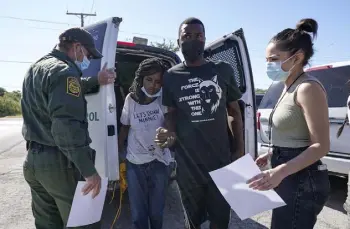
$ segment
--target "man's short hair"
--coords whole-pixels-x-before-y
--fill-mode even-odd
[[[200,19],[193,17],[191,17],[186,19],[180,24],[178,34],[180,37],[181,31],[181,29],[184,24],[197,24],[202,25],[204,34],[205,32],[205,28],[203,23]]]

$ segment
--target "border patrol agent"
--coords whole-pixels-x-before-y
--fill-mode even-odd
[[[94,166],[94,150],[88,146],[91,142],[88,131],[88,123],[86,118],[87,104],[83,94],[100,84],[114,83],[115,73],[106,68],[106,64],[96,77],[82,78],[82,70],[88,68],[91,59],[101,59],[102,55],[96,48],[91,34],[82,28],[71,28],[60,34],[58,47],[32,65],[26,74],[23,84],[21,104],[24,122],[22,132],[24,138],[27,142],[27,155],[23,167],[24,176],[31,189],[32,203],[32,210],[35,220],[36,229],[61,229],[65,227],[68,219],[75,191],[78,181],[84,178],[88,182],[82,191],[86,194],[91,191],[93,198],[100,192],[101,180]],[[101,228],[99,224],[86,226],[80,228]]]

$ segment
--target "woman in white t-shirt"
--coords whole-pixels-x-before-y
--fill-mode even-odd
[[[164,125],[164,120],[165,108],[162,104],[161,94],[162,78],[164,73],[167,69],[163,62],[157,58],[151,58],[143,61],[136,72],[134,81],[130,89],[130,93],[126,97],[120,120],[122,124],[121,130],[119,134],[119,152],[123,152],[126,138],[127,138],[127,154],[126,158],[127,162],[127,177],[129,198],[134,229],[143,229],[148,228],[148,223],[150,220],[151,229],[161,229],[163,222],[163,213],[165,202],[166,192],[169,176],[168,170],[171,159],[170,149],[166,148],[162,148],[157,145],[154,140],[157,133],[157,129]],[[174,139],[170,135],[169,140]]]

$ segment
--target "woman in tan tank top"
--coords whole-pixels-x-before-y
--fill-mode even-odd
[[[330,145],[329,132],[328,105],[325,91],[321,83],[316,79],[304,73],[303,69],[314,53],[312,39],[317,34],[318,24],[314,19],[303,19],[297,25],[296,29],[285,29],[272,38],[266,49],[267,71],[269,78],[275,81],[284,81],[285,88],[270,116],[269,127],[270,143],[272,147],[272,152],[260,156],[255,162],[260,166],[265,166],[270,158],[272,169],[265,171],[248,181],[251,188],[258,190],[264,190],[275,189],[287,205],[273,210],[271,226],[272,229],[312,229],[316,223],[317,217],[328,199],[330,188],[327,168],[319,160],[328,153]],[[313,34],[312,38],[309,32]]]

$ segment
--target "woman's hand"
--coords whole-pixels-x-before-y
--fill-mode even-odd
[[[172,146],[175,142],[176,141],[176,137],[174,132],[170,132],[166,129],[161,127],[157,129],[157,133],[155,137],[155,141],[158,146],[162,148],[168,148]]]
[[[247,181],[247,184],[249,184],[249,187],[255,190],[265,191],[268,190],[276,188],[286,176],[285,172],[283,170],[283,165],[280,165],[275,168],[264,171],[263,172]]]
[[[270,161],[271,153],[267,152],[267,153],[260,155],[255,161],[256,164],[261,168],[265,167],[266,166],[267,166],[269,159]]]

